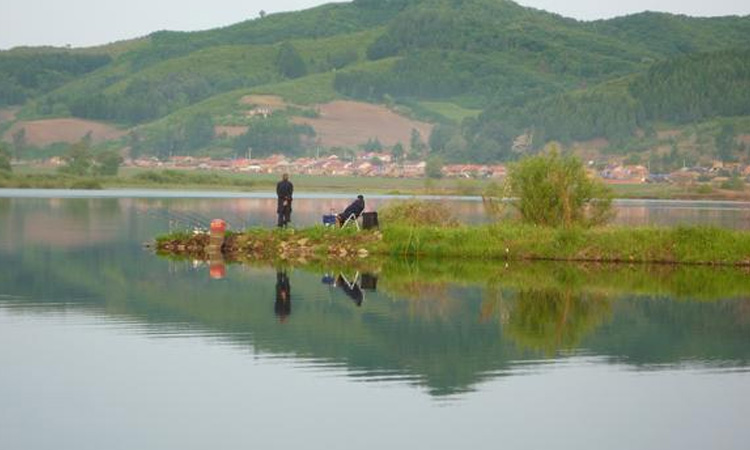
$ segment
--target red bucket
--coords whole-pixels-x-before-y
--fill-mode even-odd
[[[216,219],[212,220],[210,225],[210,229],[212,233],[224,233],[226,229],[226,223],[224,220],[220,219]]]

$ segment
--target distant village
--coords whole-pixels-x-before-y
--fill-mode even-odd
[[[211,170],[221,170],[240,173],[262,174],[283,173],[330,176],[356,176],[410,178],[418,178],[426,176],[426,161],[394,161],[389,153],[365,152],[355,158],[340,158],[334,155],[318,158],[291,158],[281,155],[274,155],[261,159],[248,159],[242,158],[227,160],[216,160],[206,157],[174,156],[165,161],[161,161],[155,158],[145,158],[125,161],[124,166],[144,168]],[[505,165],[456,164],[442,166],[442,173],[444,177],[467,178],[501,178],[505,176]]]
[[[341,158],[335,155],[317,158],[292,158],[282,155],[274,155],[261,159],[250,159],[244,158],[217,160],[208,157],[174,156],[165,161],[152,157],[126,160],[122,166],[155,169],[214,170],[253,174],[273,174],[287,173],[327,176],[354,176],[408,178],[420,178],[426,176],[427,161],[395,161],[389,153],[365,152],[354,158]],[[645,165],[627,165],[615,163],[600,164],[590,160],[587,165],[590,174],[599,176],[609,183],[684,183],[725,179],[732,174],[745,178],[750,177],[750,166],[737,163],[723,163],[717,160],[709,167],[686,167],[668,174],[652,174]],[[441,173],[444,178],[485,179],[491,178],[500,179],[506,175],[506,166],[501,164],[447,164],[442,166]]]

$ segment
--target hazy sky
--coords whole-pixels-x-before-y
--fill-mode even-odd
[[[259,11],[273,12],[297,10],[329,2],[324,0],[100,0],[2,0],[0,7],[0,50],[22,45],[89,46],[142,36],[158,30],[196,30],[220,27],[256,17]],[[589,0],[519,0],[518,3],[580,19],[605,18],[647,10],[672,12],[697,16],[750,15],[750,0],[631,0],[627,1]]]

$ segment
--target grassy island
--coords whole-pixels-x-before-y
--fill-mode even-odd
[[[510,260],[520,261],[533,260],[750,266],[750,233],[709,227],[615,227],[603,225],[612,217],[611,193],[600,181],[589,176],[578,159],[553,152],[548,154],[529,157],[510,167],[504,192],[516,200],[510,203],[517,211],[519,220],[504,220],[494,224],[475,226],[460,225],[444,205],[414,201],[387,205],[381,212],[383,230],[359,232],[326,228],[320,226],[298,230],[253,230],[229,234],[220,249],[229,260],[275,260],[326,261],[363,259],[373,256],[392,258],[435,258],[495,261]],[[201,258],[207,254],[208,235],[179,234],[160,238],[157,243],[159,251]],[[505,205],[489,199],[485,202],[490,213]],[[213,254],[218,251],[214,242]]]
[[[360,231],[331,229],[320,226],[295,230],[250,229],[242,232],[228,233],[224,241],[222,252],[225,259],[232,261],[286,261],[303,263],[317,261],[354,261],[369,258],[423,258],[498,261],[520,261],[539,260],[562,261],[750,266],[750,233],[709,227],[679,227],[671,228],[645,227],[553,228],[519,224],[496,224],[481,226],[432,227],[428,226],[387,226],[378,231]],[[209,250],[209,234],[179,232],[159,237],[156,243],[157,251],[163,254],[208,260]]]

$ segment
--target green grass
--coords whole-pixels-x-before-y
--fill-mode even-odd
[[[454,103],[446,102],[439,102],[423,101],[418,103],[427,110],[438,114],[449,119],[454,122],[460,124],[465,118],[472,117],[476,117],[481,113],[481,109],[473,109],[465,108]]]
[[[382,225],[382,240],[371,232],[351,233],[340,233],[320,227],[314,227],[281,234],[276,230],[257,229],[246,235],[239,234],[241,244],[231,256],[235,259],[242,258],[245,250],[257,257],[274,258],[279,238],[286,239],[292,234],[294,240],[307,239],[317,255],[338,254],[330,249],[345,245],[352,249],[364,248],[371,254],[391,258],[480,261],[520,261],[543,260],[637,264],[677,264],[750,267],[750,233],[709,227],[678,227],[670,228],[648,227],[627,228],[619,227],[605,227],[592,229],[566,228],[548,228],[506,223],[489,225],[449,227],[417,226],[411,227]],[[261,255],[252,244],[256,242],[273,242],[265,247]]]
[[[220,81],[233,78],[242,79],[248,82],[255,79],[255,84],[262,84],[279,78],[274,63],[277,52],[275,46],[220,46],[195,52],[183,57],[169,59],[131,74],[126,78],[108,87],[104,92],[108,94],[120,93],[134,80],[148,80],[159,82],[181,74],[186,74],[192,76],[200,76],[208,80]]]
[[[618,227],[604,227],[587,230],[583,229],[547,228],[512,224],[508,223],[473,227],[466,226],[454,228],[406,227],[385,228],[384,243],[391,256],[413,256],[443,258],[477,258],[495,260],[554,260],[633,263],[667,263],[725,265],[750,265],[750,233],[709,227],[677,227],[673,228],[645,227],[628,228]]]
[[[274,84],[267,84],[250,89],[248,93],[257,94],[278,95],[288,102],[303,105],[308,105],[328,102],[340,98],[340,96],[333,88],[333,79],[335,75],[332,71],[324,73],[310,75],[293,80],[285,81]]]

